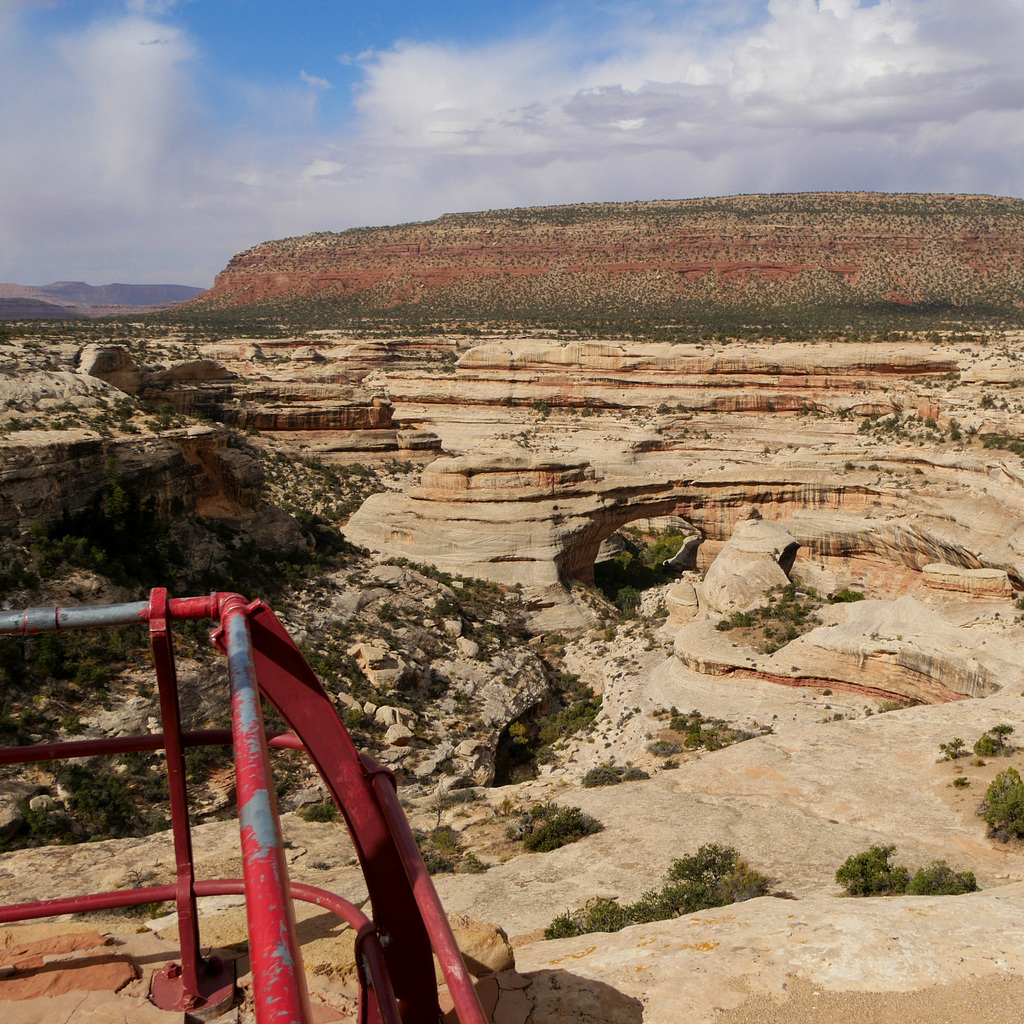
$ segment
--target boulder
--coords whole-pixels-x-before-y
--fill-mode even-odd
[[[79,358],[78,369],[81,374],[97,378],[128,394],[137,394],[142,384],[142,375],[128,351],[122,346],[87,345],[83,348]]]
[[[669,613],[669,621],[674,624],[688,621],[696,617],[699,613],[699,605],[698,596],[693,582],[687,579],[683,579],[672,585],[668,590],[665,597],[665,603]]]
[[[39,791],[40,786],[13,781],[5,781],[0,788],[0,840],[5,840],[15,834],[20,828],[25,820],[21,810],[21,805],[30,797]]]
[[[752,609],[765,603],[765,590],[786,586],[789,582],[788,571],[792,566],[799,544],[783,525],[757,517],[737,523],[732,535],[709,568],[700,591],[701,602],[709,615],[718,617]]]
[[[368,643],[358,643],[351,646],[347,652],[355,661],[359,668],[374,687],[378,689],[392,689],[399,685],[409,672],[409,665],[388,649]]]
[[[400,723],[397,723],[390,726],[385,733],[384,740],[389,746],[398,747],[403,747],[408,746],[414,735],[412,731],[406,726]]]

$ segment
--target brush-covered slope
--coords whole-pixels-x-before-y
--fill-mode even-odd
[[[969,318],[995,314],[1017,321],[1024,306],[1024,201],[984,196],[813,193],[521,209],[445,215],[430,222],[314,234],[260,244],[235,256],[198,307],[254,305],[407,322],[479,323],[498,320],[563,326],[632,324],[641,329],[667,323],[709,323],[722,316],[755,323],[832,319],[834,327],[865,318],[883,319],[912,311]]]

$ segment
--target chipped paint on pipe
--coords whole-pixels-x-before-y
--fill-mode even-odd
[[[118,604],[64,608],[60,607],[41,607],[12,611],[0,612],[0,633],[36,633],[70,629],[77,629],[145,622],[148,617],[149,601]]]
[[[273,853],[277,835],[276,819],[267,792],[260,791],[254,794],[240,811],[240,827],[243,833],[250,829],[257,856],[263,858]]]
[[[221,605],[232,698],[232,716],[250,954],[258,1024],[304,1024],[311,1016],[296,931],[280,825],[276,810],[246,606],[242,598],[231,595]]]

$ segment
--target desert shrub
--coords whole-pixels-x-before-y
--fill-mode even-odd
[[[696,853],[673,861],[666,875],[666,883],[661,889],[649,889],[629,908],[633,921],[639,924],[655,921],[665,921],[685,913],[691,913],[767,895],[772,885],[772,880],[750,867],[733,848],[710,843],[699,848]]]
[[[978,891],[978,887],[974,874],[968,871],[956,872],[943,860],[935,860],[926,868],[920,868],[907,885],[905,891],[907,895],[955,895]]]
[[[998,750],[998,744],[996,738],[986,731],[976,742],[973,747],[974,753],[981,757],[990,757],[997,756]]]
[[[454,873],[458,862],[462,859],[463,851],[460,837],[455,829],[447,825],[442,825],[426,832],[415,830],[413,834],[419,848],[425,866],[429,874]]]
[[[471,851],[465,854],[461,864],[461,868],[464,873],[471,873],[475,874],[487,872],[488,865],[481,861],[476,854]]]
[[[529,850],[537,852],[547,852],[601,831],[604,827],[597,819],[575,806],[561,807],[551,804],[546,804],[531,810],[532,828],[523,838],[523,844]]]
[[[1008,742],[1008,736],[1014,732],[1014,727],[1005,723],[1001,723],[987,730],[976,742],[973,749],[976,754],[983,757],[1008,756],[1012,754],[1016,748]]]
[[[581,783],[584,788],[592,788],[620,784],[624,769],[610,764],[602,764],[589,770],[583,775]]]
[[[617,784],[621,782],[636,781],[650,778],[650,774],[640,768],[615,766],[608,764],[604,764],[591,769],[585,773],[581,781],[584,788],[592,788]]]
[[[832,604],[839,603],[851,603],[865,600],[865,596],[862,592],[856,591],[847,588],[843,588],[828,597],[828,602]]]
[[[889,858],[895,850],[895,845],[877,845],[859,854],[851,855],[837,871],[835,877],[836,883],[844,887],[847,895],[856,896],[889,895],[900,894],[905,892],[910,874],[904,866],[891,864]]]
[[[979,812],[989,826],[989,836],[1006,841],[1011,838],[1024,839],[1024,783],[1016,769],[1010,768],[996,775],[989,787]]]
[[[894,711],[902,710],[910,706],[908,703],[890,699],[881,701],[878,705],[876,709],[878,713],[884,713]]]
[[[336,820],[338,812],[337,808],[332,801],[324,801],[308,805],[300,809],[297,813],[299,817],[308,822],[326,822]]]
[[[545,938],[569,937],[594,931],[617,931],[631,924],[648,923],[722,906],[768,894],[773,883],[770,878],[750,868],[734,849],[716,844],[704,844],[694,855],[672,861],[661,888],[645,891],[636,903],[625,906],[607,898],[596,898],[589,901],[579,910],[558,916],[545,931]]]
[[[675,740],[660,739],[647,744],[647,751],[661,757],[666,757],[681,752],[683,748],[681,743]]]
[[[562,914],[555,918],[545,930],[544,935],[546,939],[566,938],[594,932],[616,932],[632,923],[628,909],[619,905],[615,900],[602,897],[597,897],[588,901],[583,908],[575,912]]]
[[[943,756],[943,760],[952,760],[960,757],[967,756],[968,752],[965,747],[965,743],[963,739],[959,737],[955,737],[948,743],[939,743],[939,749]]]

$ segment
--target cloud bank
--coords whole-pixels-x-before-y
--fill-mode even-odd
[[[959,191],[1024,196],[1024,7],[1016,0],[967,5],[960,0],[730,0],[623,4],[598,23],[575,23],[565,9],[539,34],[471,47],[404,42],[351,59],[360,78],[350,106],[329,102],[343,91],[298,65],[289,85],[219,80],[196,41],[175,20],[175,4],[135,1],[114,16],[61,35],[31,34],[17,4],[0,0],[0,182],[0,279],[36,283],[63,278],[208,284],[232,253],[267,238],[432,217],[447,211],[558,203],[806,190]],[[323,46],[341,55],[346,41],[327,39]]]

